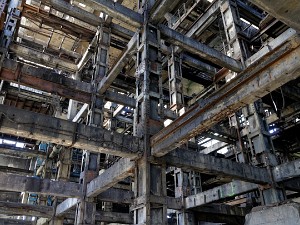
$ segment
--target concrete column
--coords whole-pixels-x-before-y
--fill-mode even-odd
[[[239,60],[243,63],[247,55],[247,52],[246,47],[241,39],[239,39],[238,34],[241,31],[240,18],[236,1],[234,0],[224,0],[220,6],[221,13],[227,42],[225,48],[226,54],[231,57]],[[228,81],[236,76],[236,72],[231,72],[226,76],[226,80]]]
[[[196,172],[184,172],[182,169],[178,168],[174,170],[175,188],[175,198],[181,198],[183,199],[188,196],[192,194],[193,185],[192,182],[191,175]],[[184,210],[178,211],[177,212],[177,225],[193,225],[195,224],[194,215],[192,212],[187,211],[183,209]]]
[[[274,154],[272,141],[269,134],[268,129],[263,119],[264,115],[263,109],[260,101],[249,105],[242,110],[243,115],[249,123],[248,130],[248,143],[251,150],[250,157],[244,152],[242,140],[240,133],[240,127],[238,115],[236,113],[230,118],[240,135],[236,147],[237,160],[240,162],[248,162],[249,160],[256,165],[266,167],[270,169],[273,166],[277,165],[276,158]],[[240,60],[243,64],[248,55],[247,47],[245,43],[237,36],[241,30],[240,18],[237,5],[236,0],[225,0],[220,4],[220,9],[227,41],[226,54],[235,59]],[[282,191],[276,188],[275,182],[271,187],[262,187],[262,204],[270,204],[279,202],[285,198]],[[227,83],[238,74],[230,70],[225,78]],[[272,177],[271,171],[270,176]]]
[[[59,160],[57,164],[58,169],[57,176],[56,180],[61,180],[68,181],[70,177],[70,173],[72,156],[72,149],[66,148],[62,146],[62,148],[60,151],[58,156]],[[58,218],[54,216],[49,224],[52,225],[63,225],[64,219],[63,217]],[[65,199],[63,198],[56,197],[54,201],[54,206],[56,207],[58,204],[58,202],[61,202]]]
[[[170,109],[177,112],[184,106],[184,102],[182,78],[181,58],[177,55],[174,52],[174,48],[172,48],[172,52],[169,58],[168,63],[168,69],[169,83],[170,103]]]
[[[100,31],[98,36],[97,45],[96,51],[93,59],[94,67],[94,71],[91,83],[93,87],[92,101],[88,113],[88,123],[90,126],[103,127],[103,109],[104,103],[103,99],[96,98],[97,85],[107,73],[108,68],[110,37],[111,36],[109,28],[101,26],[99,27]],[[85,195],[87,183],[93,179],[98,176],[100,167],[100,154],[91,153],[87,151],[84,151],[82,165],[82,169],[80,177],[80,181],[83,185],[83,196]],[[95,224],[96,203],[95,203],[93,198],[90,199],[86,198],[85,199],[81,199],[76,208],[75,225],[91,224]]]
[[[76,116],[78,109],[78,101],[71,99],[69,101],[68,111],[67,118],[69,120],[74,120],[72,119]],[[75,80],[81,80],[80,74],[78,72],[71,77]]]
[[[266,167],[270,170],[270,175],[272,178],[271,168],[278,164],[276,157],[271,137],[268,130],[268,126],[264,118],[264,112],[261,99],[252,104],[248,105],[248,107],[243,108],[243,114],[249,123],[247,136],[252,158],[251,159],[252,163],[258,166]],[[285,197],[283,191],[277,187],[276,183],[274,183],[270,186],[261,186],[262,200],[262,204],[267,205],[283,201]]]
[[[134,190],[135,196],[135,202],[132,208],[134,212],[134,224],[145,224],[150,225],[159,224],[166,225],[167,221],[167,206],[163,200],[166,196],[166,176],[165,165],[159,165],[150,163],[149,158],[151,154],[150,143],[150,137],[163,128],[162,101],[161,59],[160,46],[160,32],[156,28],[149,25],[147,19],[149,8],[147,1],[140,1],[139,6],[140,10],[144,9],[145,22],[142,31],[139,35],[137,43],[137,48],[136,79],[136,93],[137,103],[134,115],[134,135],[143,138],[144,142],[144,154],[142,158],[138,160],[135,172]]]

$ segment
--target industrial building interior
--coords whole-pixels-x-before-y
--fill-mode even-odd
[[[111,224],[162,225],[300,225],[300,1],[296,0],[68,0],[0,0],[0,216],[0,225],[106,225]]]

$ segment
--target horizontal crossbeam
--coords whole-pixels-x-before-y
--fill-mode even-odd
[[[35,205],[29,204],[25,204],[14,202],[6,202],[0,201],[0,214],[3,214],[13,216],[21,215],[22,216],[31,216],[49,218],[53,216],[54,207],[50,206]]]
[[[64,197],[79,197],[82,195],[81,184],[71,182],[59,181],[53,181],[49,179],[41,179],[38,177],[29,177],[6,173],[0,172],[0,191],[25,192],[29,192],[46,195],[50,195]]]
[[[165,37],[168,41],[175,45],[177,45],[183,49],[192,53],[198,55],[202,58],[222,67],[224,67],[232,70],[236,72],[241,72],[243,69],[241,62],[238,61],[206,45],[199,42],[180,33],[164,25],[159,25],[158,27],[160,31]]]
[[[241,180],[246,181],[257,183],[270,183],[271,179],[268,174],[267,169],[255,167],[250,165],[238,163],[230,160],[226,159],[219,158],[194,151],[182,149],[176,149],[176,150],[163,157],[163,160],[169,165],[178,167],[186,170],[187,169],[207,174],[216,174],[230,177]]]
[[[185,208],[188,209],[200,206],[217,201],[223,199],[225,199],[231,197],[231,198],[258,189],[258,185],[246,182],[240,181],[233,181],[233,182],[219,186],[203,192],[199,193],[195,195],[188,196],[185,200]]]
[[[135,166],[135,162],[128,159],[121,158],[118,162],[117,162],[89,183],[87,185],[87,197],[94,197],[102,192],[103,192],[107,190],[114,185],[121,181],[130,176],[133,176],[133,171]]]
[[[43,91],[51,93],[64,97],[76,100],[85,103],[90,104],[92,97],[92,86],[88,83],[79,81],[65,77],[59,74],[55,73],[51,70],[43,68],[38,68],[31,66],[22,64],[12,60],[6,59],[3,63],[1,72],[0,73],[0,79],[7,81],[16,83]],[[110,101],[135,108],[135,99],[111,91],[106,91],[103,95],[103,99]]]
[[[109,131],[103,128],[94,127],[75,123],[65,120],[27,111],[4,105],[0,105],[0,115],[2,115],[1,120],[0,132],[20,137],[28,138],[36,140],[40,140],[61,145],[68,147],[72,147],[87,150],[92,152],[109,154],[124,157],[136,158],[141,150],[141,141],[139,138],[131,136]]]
[[[138,28],[139,27],[141,26],[144,20],[142,15],[124,6],[117,2],[109,0],[85,0],[81,2],[84,4],[86,3],[90,5],[95,9],[105,13],[106,14],[125,23]]]
[[[178,147],[185,143],[191,138],[204,132],[242,107],[253,102],[286,83],[300,76],[300,66],[295,59],[300,57],[299,36],[295,35],[287,40],[283,40],[282,44],[268,54],[254,62],[234,79],[229,82],[220,89],[211,95],[206,99],[200,101],[192,107],[182,116],[177,119],[167,127],[162,130],[151,138],[152,152],[153,156],[161,156]]]

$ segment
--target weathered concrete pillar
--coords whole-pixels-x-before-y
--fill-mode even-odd
[[[71,164],[72,156],[72,149],[66,148],[62,146],[62,147],[59,153],[58,158],[57,168],[58,170],[56,180],[61,180],[68,181],[70,177]],[[64,219],[64,217],[59,217],[59,218],[54,216],[49,224],[52,225],[63,225]],[[54,201],[54,206],[55,208],[58,204],[58,202],[61,202],[65,199],[57,197],[56,197]]]
[[[192,194],[193,185],[192,182],[192,177],[191,175],[195,173],[193,172],[186,172],[179,168],[174,169],[175,189],[175,198],[180,198],[184,199],[186,197]],[[184,210],[178,211],[177,212],[177,225],[194,225],[195,223],[194,217],[194,213],[183,209]]]
[[[169,57],[168,62],[169,91],[170,95],[170,109],[175,112],[179,116],[182,109],[184,109],[183,81],[181,63],[182,65],[182,61],[179,54],[174,54],[174,45],[172,48],[172,52]],[[194,180],[195,176],[195,172],[191,171],[192,172],[186,172],[179,168],[175,168],[174,172],[175,186],[175,198],[183,198],[191,194],[191,190],[193,189],[193,185],[195,185]],[[193,213],[183,210],[181,211],[177,211],[177,225],[193,225],[195,222]]]
[[[181,64],[182,64],[181,60],[180,55],[176,55],[174,52],[174,48],[172,48],[172,52],[168,60],[168,67],[169,85],[170,105],[170,109],[178,112],[184,105],[183,86],[182,81],[182,79],[183,81]]]
[[[153,164],[149,161],[151,155],[150,142],[150,137],[159,131],[163,127],[162,92],[161,65],[160,40],[160,32],[154,27],[149,25],[147,20],[149,11],[150,2],[144,1],[139,1],[139,8],[144,10],[144,14],[145,22],[141,33],[139,34],[137,44],[136,82],[136,95],[137,103],[134,115],[134,135],[143,138],[144,142],[144,154],[142,158],[138,160],[135,172],[134,190],[135,196],[135,200],[132,208],[134,212],[134,224],[140,224],[155,225],[157,224],[166,225],[167,219],[167,208],[165,199],[166,195],[166,176],[165,165]]]
[[[277,165],[276,158],[274,153],[272,141],[269,134],[268,128],[263,118],[264,114],[263,109],[261,105],[261,101],[258,101],[243,108],[242,113],[245,119],[249,122],[247,138],[251,153],[246,154],[241,139],[239,119],[237,113],[236,113],[230,118],[237,130],[239,136],[239,140],[236,144],[236,150],[237,160],[240,162],[247,162],[251,161],[256,165],[270,168],[273,166]],[[241,30],[241,26],[239,13],[236,1],[234,0],[225,0],[220,4],[220,9],[227,41],[227,46],[226,53],[233,58],[239,60],[243,63],[245,59],[249,56],[246,44],[244,42],[238,35]],[[262,204],[271,204],[283,200],[284,196],[282,190],[277,189],[275,183],[271,186],[261,187],[262,191]],[[225,78],[227,83],[238,74],[229,70]],[[270,175],[272,177],[271,172]]]
[[[278,164],[275,154],[273,145],[271,137],[269,133],[268,126],[264,118],[264,111],[262,105],[262,101],[260,100],[254,103],[249,105],[243,109],[243,114],[249,123],[247,136],[252,158],[251,160],[253,164],[264,167],[266,167],[269,169],[271,178],[272,178],[271,168]],[[274,183],[270,186],[261,186],[262,198],[262,204],[265,205],[276,203],[283,201],[285,197],[283,191],[277,187],[276,183]]]
[[[93,87],[92,101],[88,113],[88,123],[90,126],[103,127],[103,109],[104,103],[103,99],[97,98],[96,97],[97,86],[98,84],[106,74],[108,69],[109,52],[110,40],[110,29],[106,27],[100,26],[99,31],[97,42],[97,46],[96,51],[94,57],[94,71],[91,83]],[[98,176],[100,167],[100,154],[91,153],[87,151],[84,151],[83,156],[82,169],[80,177],[80,181],[83,185],[83,196],[85,196],[87,184],[89,182],[93,179]],[[75,225],[91,224],[95,224],[96,203],[95,203],[93,198],[85,198],[81,199],[76,208]]]

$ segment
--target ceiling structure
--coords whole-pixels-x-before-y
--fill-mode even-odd
[[[247,214],[255,212],[257,206],[269,207],[291,201],[298,202],[300,188],[299,153],[300,72],[299,3],[295,1],[225,0],[139,0],[0,0],[0,72],[1,88],[0,102],[0,224],[49,224],[53,225],[74,224],[175,224],[180,225],[207,224],[252,224]]]

